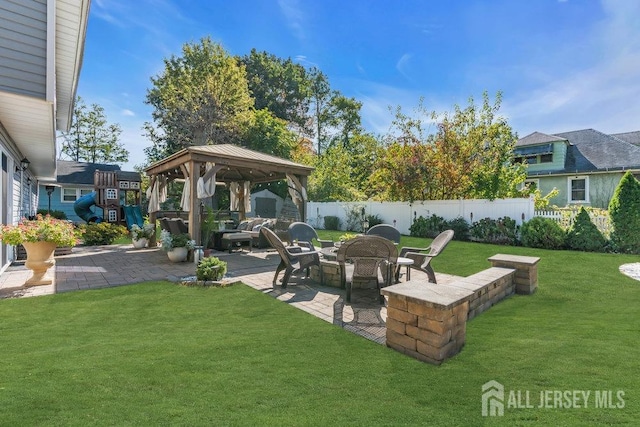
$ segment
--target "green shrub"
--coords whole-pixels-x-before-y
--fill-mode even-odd
[[[633,176],[630,172],[626,172],[618,185],[610,202],[609,207],[610,216],[613,227],[613,231],[611,235],[611,242],[616,251],[627,253],[640,253],[640,183]]]
[[[521,241],[524,246],[536,248],[556,249],[560,249],[564,247],[566,234],[559,224],[550,218],[535,217],[523,224],[521,230]]]
[[[324,228],[327,230],[340,230],[340,218],[336,216],[325,216],[324,219]]]
[[[418,217],[409,228],[411,236],[418,237],[425,237],[432,238],[436,236],[441,232],[447,229],[447,224],[443,217],[440,217],[434,214],[430,218],[425,218],[422,216]]]
[[[514,245],[518,243],[518,230],[516,221],[507,216],[496,220],[489,218],[484,218],[476,222],[474,222],[470,229],[470,234],[475,240],[495,244],[505,244]]]
[[[458,217],[451,220],[445,222],[444,227],[446,229],[452,229],[454,232],[454,240],[465,241],[469,240],[470,230],[470,225],[463,217]]]
[[[587,211],[582,207],[576,217],[573,225],[570,229],[566,237],[566,245],[569,249],[582,251],[597,252],[604,252],[608,243],[591,219]]]
[[[48,209],[38,209],[37,213],[42,215],[45,216],[48,214],[52,217],[57,219],[66,220],[67,216],[65,212],[57,210],[53,210],[49,211]]]
[[[370,228],[376,225],[382,224],[384,223],[383,219],[379,217],[380,216],[376,214],[374,215],[369,215],[367,216],[367,220]]]
[[[100,245],[108,245],[113,243],[113,241],[120,237],[128,234],[126,227],[119,225],[111,224],[107,222],[103,222],[99,223],[91,223],[84,226],[83,239],[84,243],[89,246]]]
[[[197,267],[196,272],[196,276],[198,280],[207,281],[217,281],[221,280],[224,276],[227,270],[227,262],[223,261],[216,257],[205,257],[200,260]]]

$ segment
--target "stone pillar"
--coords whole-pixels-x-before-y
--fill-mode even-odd
[[[497,254],[487,259],[491,263],[493,267],[511,268],[516,270],[514,281],[516,293],[528,295],[534,293],[538,287],[537,266],[540,259],[539,257],[522,256],[502,254]]]
[[[430,283],[405,282],[381,289],[382,294],[388,296],[386,345],[391,348],[425,362],[439,364],[458,353],[465,343],[467,314],[469,310],[468,300],[474,293],[463,289],[445,287]]]

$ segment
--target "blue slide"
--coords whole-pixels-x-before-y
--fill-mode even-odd
[[[74,210],[78,216],[84,220],[89,223],[93,222],[98,223],[102,222],[102,218],[98,216],[90,209],[95,203],[96,192],[95,191],[78,198],[74,204]]]
[[[137,224],[138,226],[142,228],[144,224],[144,220],[142,216],[140,206],[136,205],[125,205],[123,208],[128,230],[133,224]]]

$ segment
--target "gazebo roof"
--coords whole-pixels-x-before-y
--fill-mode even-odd
[[[287,174],[309,176],[314,168],[277,157],[231,144],[220,144],[216,145],[196,146],[187,147],[172,155],[149,166],[145,170],[148,175],[163,174],[169,172],[175,173],[179,177],[183,176],[180,166],[190,161],[194,161],[203,164],[208,162],[226,166],[216,173],[216,181],[220,182],[249,181],[255,183],[275,181],[285,179]]]

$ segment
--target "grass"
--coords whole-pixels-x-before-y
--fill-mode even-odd
[[[540,256],[538,292],[531,296],[513,296],[467,323],[467,343],[460,354],[438,367],[425,364],[352,334],[243,285],[210,289],[181,287],[163,282],[40,297],[0,301],[0,425],[9,425],[361,425],[568,425],[635,424],[640,416],[638,376],[640,283],[618,273],[619,264],[639,261],[637,256],[537,250],[454,241],[433,263],[437,271],[467,276],[489,266],[486,258],[499,252]],[[483,418],[481,414],[481,385],[490,380],[500,381],[507,391],[530,391],[532,405],[537,406],[541,390],[583,390],[592,392],[588,408],[505,408],[505,417]],[[624,391],[625,408],[595,408],[595,390],[613,390]],[[424,246],[427,240],[404,237],[402,244]]]

